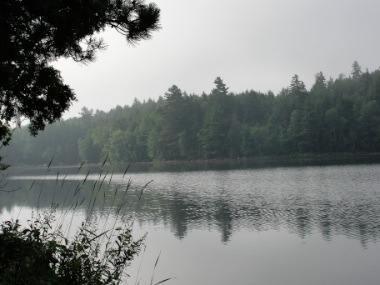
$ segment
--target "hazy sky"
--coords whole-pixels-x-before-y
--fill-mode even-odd
[[[161,11],[161,30],[154,33],[152,39],[140,42],[137,46],[130,46],[121,35],[113,31],[106,31],[102,35],[108,46],[107,50],[99,52],[96,61],[87,65],[79,64],[69,60],[61,60],[54,64],[61,72],[64,81],[74,89],[77,95],[78,101],[74,103],[64,117],[77,116],[82,107],[107,111],[119,105],[131,105],[135,97],[142,101],[150,98],[156,99],[174,85],[189,93],[211,92],[215,77],[220,76],[232,92],[239,92],[251,89],[264,92],[271,90],[276,94],[284,87],[289,86],[292,75],[297,74],[309,89],[317,72],[322,71],[326,78],[336,78],[341,73],[348,75],[355,60],[361,65],[363,72],[367,68],[372,71],[380,67],[380,38],[379,34],[380,20],[380,0],[374,0],[217,0],[155,0]]]

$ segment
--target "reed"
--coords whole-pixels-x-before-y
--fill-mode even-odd
[[[60,192],[69,182],[66,175],[60,178],[59,171],[55,178],[54,187],[50,190],[52,194],[51,206],[47,209],[41,209],[41,196],[46,185],[46,180],[51,170],[53,158],[48,165],[42,181],[34,181],[25,193],[25,201],[33,188],[38,187],[38,196],[35,214],[25,222],[19,219],[21,208],[15,219],[3,222],[0,226],[0,284],[110,284],[123,284],[130,280],[127,270],[133,260],[140,252],[143,247],[145,235],[137,239],[132,237],[133,216],[131,219],[133,207],[137,207],[144,190],[151,181],[142,187],[132,202],[127,194],[132,184],[131,179],[124,190],[118,185],[111,196],[113,172],[103,172],[104,163],[96,181],[90,179],[91,172],[87,172],[82,182],[76,185],[69,185],[65,193]],[[73,222],[76,217],[76,213],[79,208],[85,208],[87,215],[78,228],[72,233]],[[91,187],[90,197],[81,198],[81,193],[85,191],[85,187]],[[94,210],[99,197],[103,198],[97,216]],[[155,283],[153,274],[150,284],[162,284],[172,278],[168,278]],[[57,194],[65,196],[59,205]],[[83,163],[78,168],[77,174],[82,169]],[[128,170],[129,165],[122,176],[124,177]],[[2,191],[10,195],[12,191]],[[157,267],[158,257],[154,269]],[[109,222],[113,215],[113,221]],[[119,193],[121,198],[117,199]]]

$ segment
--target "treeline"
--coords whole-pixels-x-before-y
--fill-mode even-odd
[[[358,63],[354,62],[351,73],[348,77],[342,74],[336,79],[326,80],[321,72],[317,74],[313,85],[309,91],[296,74],[292,79],[289,87],[285,88],[275,96],[272,92],[263,93],[250,91],[235,94],[230,92],[221,78],[216,78],[214,89],[208,94],[188,94],[174,85],[161,97],[156,101],[151,100],[140,102],[136,98],[132,106],[117,107],[109,112],[82,109],[81,117],[62,121],[48,127],[35,138],[29,136],[26,127],[15,131],[10,146],[2,149],[2,155],[8,157],[7,161],[19,164],[44,164],[53,157],[56,163],[71,164],[83,161],[90,163],[102,162],[106,156],[109,161],[117,163],[158,160],[171,160],[250,157],[255,156],[273,156],[297,154],[342,153],[371,153],[380,151],[380,70],[362,72]]]

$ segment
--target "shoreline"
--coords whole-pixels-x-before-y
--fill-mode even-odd
[[[358,164],[365,164],[380,163],[380,153],[375,153],[371,154],[330,154],[308,155],[274,156],[251,157],[202,159],[186,160],[156,161],[124,163],[115,164],[107,163],[102,167],[102,163],[84,163],[80,163],[73,165],[54,165],[54,161],[48,169],[48,165],[11,165],[9,172],[15,172],[26,170],[34,170],[39,172],[43,171],[58,170],[71,170],[70,173],[81,173],[90,171],[92,173],[103,169],[110,172],[165,172],[217,170],[239,169],[260,168],[282,167],[313,166],[341,165]]]

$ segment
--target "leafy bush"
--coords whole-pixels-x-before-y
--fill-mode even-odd
[[[126,276],[125,269],[140,250],[144,237],[134,242],[130,228],[115,228],[99,234],[92,230],[93,226],[88,222],[84,222],[75,236],[71,239],[65,238],[59,230],[52,230],[52,224],[54,220],[54,214],[48,213],[28,221],[28,227],[22,228],[18,220],[4,222],[0,227],[0,284],[95,284],[119,284]],[[101,237],[106,237],[105,242],[100,242]]]

